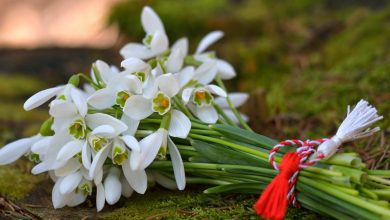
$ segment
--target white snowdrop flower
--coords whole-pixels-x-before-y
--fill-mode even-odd
[[[161,149],[168,147],[170,157],[171,157],[173,168],[178,189],[183,190],[185,187],[185,180],[184,165],[179,151],[176,146],[173,142],[168,136],[168,131],[162,128],[152,134],[146,137],[140,141],[140,151],[132,151],[130,156],[129,163],[122,164],[124,173],[132,188],[139,193],[144,193],[147,187],[147,178],[145,170],[155,159]],[[140,178],[131,178],[131,176],[137,176]]]
[[[221,107],[221,108],[228,117],[234,122],[238,124],[239,122],[237,118],[234,114],[232,110],[231,110],[227,101],[225,97],[216,97],[214,101],[215,103],[216,104]],[[226,95],[230,98],[230,99],[234,107],[237,108],[241,106],[248,100],[249,96],[249,94],[247,93],[238,92],[234,93],[230,93]],[[249,119],[247,115],[240,113],[242,118],[246,121],[250,120]]]
[[[73,207],[79,205],[85,201],[88,195],[89,194],[86,194],[84,190],[82,190],[84,188],[85,190],[86,186],[85,184],[81,185],[84,187],[80,189],[80,190],[76,190],[77,189],[77,185],[75,190],[70,192],[65,194],[61,194],[61,189],[64,183],[64,181],[70,181],[65,179],[68,177],[60,177],[56,182],[53,188],[52,193],[52,199],[53,207],[56,209],[61,208],[66,206]],[[90,191],[92,190],[92,186],[90,186],[88,190]]]
[[[198,60],[205,63],[210,62],[213,66],[222,79],[231,79],[235,77],[236,73],[232,65],[227,62],[224,60],[216,58],[213,54],[214,53],[206,52],[204,51],[211,45],[223,37],[224,33],[221,31],[213,31],[208,34],[202,39],[197,48],[194,57]]]
[[[116,76],[109,79],[105,88],[100,89],[93,93],[88,99],[88,104],[97,109],[106,109],[111,107],[117,105],[123,108],[126,101],[129,97],[133,95],[142,93],[142,84],[138,77],[134,75],[124,74],[126,73],[121,73]]]
[[[105,85],[107,85],[111,78],[112,78],[118,75],[119,73],[119,71],[117,67],[108,65],[107,63],[101,60],[98,60],[94,63],[93,63],[90,74],[93,81],[95,83],[99,85],[102,83]],[[101,78],[96,78],[99,77]]]
[[[190,87],[183,90],[182,97],[183,102],[187,105],[192,112],[202,121],[206,123],[211,123],[211,124],[215,123],[218,119],[218,114],[213,106],[214,98],[213,94],[223,97],[227,96],[226,92],[221,88],[215,85],[208,85],[206,86],[194,87]]]
[[[143,44],[135,43],[131,43],[127,44],[120,50],[120,54],[125,58],[133,57],[143,59],[149,59],[155,56],[159,55],[164,52],[168,49],[169,43],[168,38],[165,32],[165,29],[162,22],[156,13],[149,7],[144,7],[141,16],[141,21],[144,31],[145,29],[146,35],[143,40]]]

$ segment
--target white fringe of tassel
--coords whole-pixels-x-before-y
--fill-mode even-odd
[[[370,126],[384,117],[377,114],[377,109],[364,100],[360,100],[352,111],[350,110],[350,106],[348,106],[347,111],[347,115],[346,117],[339,127],[335,136],[321,144],[318,148],[317,152],[323,154],[327,158],[333,155],[338,149],[341,144],[347,142],[366,137],[370,136],[381,129],[378,127],[371,129]]]

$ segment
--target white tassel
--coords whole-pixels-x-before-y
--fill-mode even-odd
[[[377,109],[364,100],[360,100],[352,111],[350,111],[350,106],[348,106],[347,115],[345,119],[341,124],[335,136],[321,144],[318,148],[318,153],[324,154],[325,158],[328,158],[334,154],[338,149],[341,144],[347,142],[362,138],[367,137],[380,130],[379,126],[372,129],[371,130],[370,126],[384,117],[382,116],[377,116]]]

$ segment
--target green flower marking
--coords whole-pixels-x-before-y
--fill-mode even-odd
[[[159,113],[160,115],[164,115],[165,114],[170,110],[171,106],[171,102],[170,97],[166,95],[166,94],[162,92],[158,92],[153,101],[152,105],[153,111]]]
[[[94,135],[92,135],[91,137],[90,135],[89,142],[90,144],[94,150],[96,152],[100,151],[106,144],[107,146],[108,141],[107,138],[102,137]]]
[[[92,193],[92,186],[91,182],[87,181],[85,181],[81,183],[76,190],[77,192],[81,192],[86,196],[90,196]]]
[[[124,107],[127,100],[132,94],[127,91],[121,91],[117,93],[116,104],[123,108]]]
[[[87,128],[85,123],[84,119],[77,119],[69,126],[68,130],[70,135],[77,139],[81,139],[85,137],[86,135]]]
[[[148,34],[148,36],[147,34],[143,40],[143,43],[148,46],[150,46],[153,38],[153,35]]]
[[[211,104],[214,99],[212,95],[211,95],[209,91],[203,88],[199,88],[201,89],[196,89],[193,94],[192,99],[193,103],[200,107],[206,106]]]
[[[112,160],[113,164],[120,165],[122,165],[128,158],[128,153],[125,148],[123,148],[119,146],[114,146],[112,153]]]
[[[137,72],[133,74],[138,77],[141,82],[145,82],[147,75],[145,72]]]
[[[40,160],[40,156],[39,155],[34,153],[30,153],[28,156],[29,160],[35,163],[38,163]]]

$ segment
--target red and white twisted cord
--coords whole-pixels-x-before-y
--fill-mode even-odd
[[[308,158],[313,154],[318,151],[314,148],[329,139],[325,138],[322,139],[313,140],[309,140],[303,141],[294,139],[292,140],[286,140],[281,142],[276,145],[270,150],[269,159],[270,165],[274,167],[274,169],[279,171],[279,165],[275,162],[274,157],[279,150],[284,147],[299,147],[295,150],[300,158],[300,162],[299,169],[293,174],[289,180],[289,190],[287,200],[295,206],[297,205],[295,187],[297,180],[299,172],[302,169],[307,167],[313,165],[324,158],[325,158],[325,154],[319,153],[313,158],[307,161]]]

